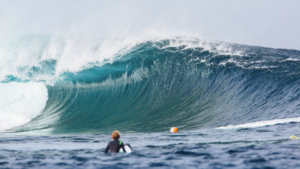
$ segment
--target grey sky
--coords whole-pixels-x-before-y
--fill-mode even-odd
[[[189,0],[185,1],[171,0],[140,0],[122,1],[124,0],[107,1],[85,0],[87,1],[71,0],[46,0],[42,1],[38,0],[0,0],[0,37],[28,34],[66,34],[72,31],[76,30],[78,34],[99,37],[108,37],[119,34],[121,32],[130,34],[141,33],[150,28],[169,30],[173,32],[177,31],[191,33],[196,33],[205,39],[231,42],[252,45],[272,47],[279,48],[300,49],[300,45],[299,41],[300,37],[300,0]]]

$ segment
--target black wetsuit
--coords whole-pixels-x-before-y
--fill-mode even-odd
[[[106,148],[105,153],[108,153],[109,149],[111,153],[118,153],[121,148],[123,149],[123,152],[126,152],[124,146],[123,142],[116,140],[110,142],[109,143]]]

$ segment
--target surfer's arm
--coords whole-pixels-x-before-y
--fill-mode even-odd
[[[109,145],[107,145],[105,152],[106,153],[108,153],[109,149]]]
[[[121,147],[123,150],[123,152],[127,152],[126,151],[124,147],[124,144],[122,142]]]
[[[131,144],[126,143],[127,146],[130,147],[131,150],[133,148],[129,145]]]

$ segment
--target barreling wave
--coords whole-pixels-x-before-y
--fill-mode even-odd
[[[241,45],[217,42],[204,42],[197,39],[185,40],[179,38],[143,42],[131,47],[123,53],[115,55],[112,60],[103,60],[103,62],[90,62],[76,72],[66,71],[58,75],[54,72],[58,64],[56,59],[46,59],[39,62],[39,66],[25,67],[22,77],[18,77],[13,74],[8,74],[2,83],[10,83],[15,80],[21,83],[26,83],[34,78],[46,85],[48,93],[47,103],[42,112],[29,122],[21,126],[10,129],[8,132],[34,131],[47,129],[54,133],[70,133],[105,132],[117,129],[123,132],[155,132],[168,130],[171,126],[176,126],[183,130],[187,130],[203,128],[210,128],[276,119],[299,117],[300,101],[300,52],[295,50],[276,49]],[[44,77],[55,76],[55,83],[49,84],[47,80],[40,78],[42,73]]]

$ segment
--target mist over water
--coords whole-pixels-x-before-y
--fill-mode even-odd
[[[87,3],[79,1],[41,1],[31,0],[26,2],[10,1],[0,1],[0,20],[2,25],[0,33],[1,37],[26,35],[27,34],[66,35],[95,38],[104,38],[145,37],[155,38],[166,34],[170,34],[181,37],[180,33],[189,34],[196,34],[201,38],[250,45],[291,49],[300,49],[298,42],[300,35],[298,32],[300,25],[297,21],[299,14],[299,1],[295,0],[289,0],[284,2],[277,0],[273,1],[269,0],[261,1],[257,0],[249,1],[230,0],[221,2],[216,0],[208,1],[193,1],[185,2],[176,0],[158,1],[139,1],[135,0],[127,1],[113,1],[109,2],[99,1],[90,1]]]

